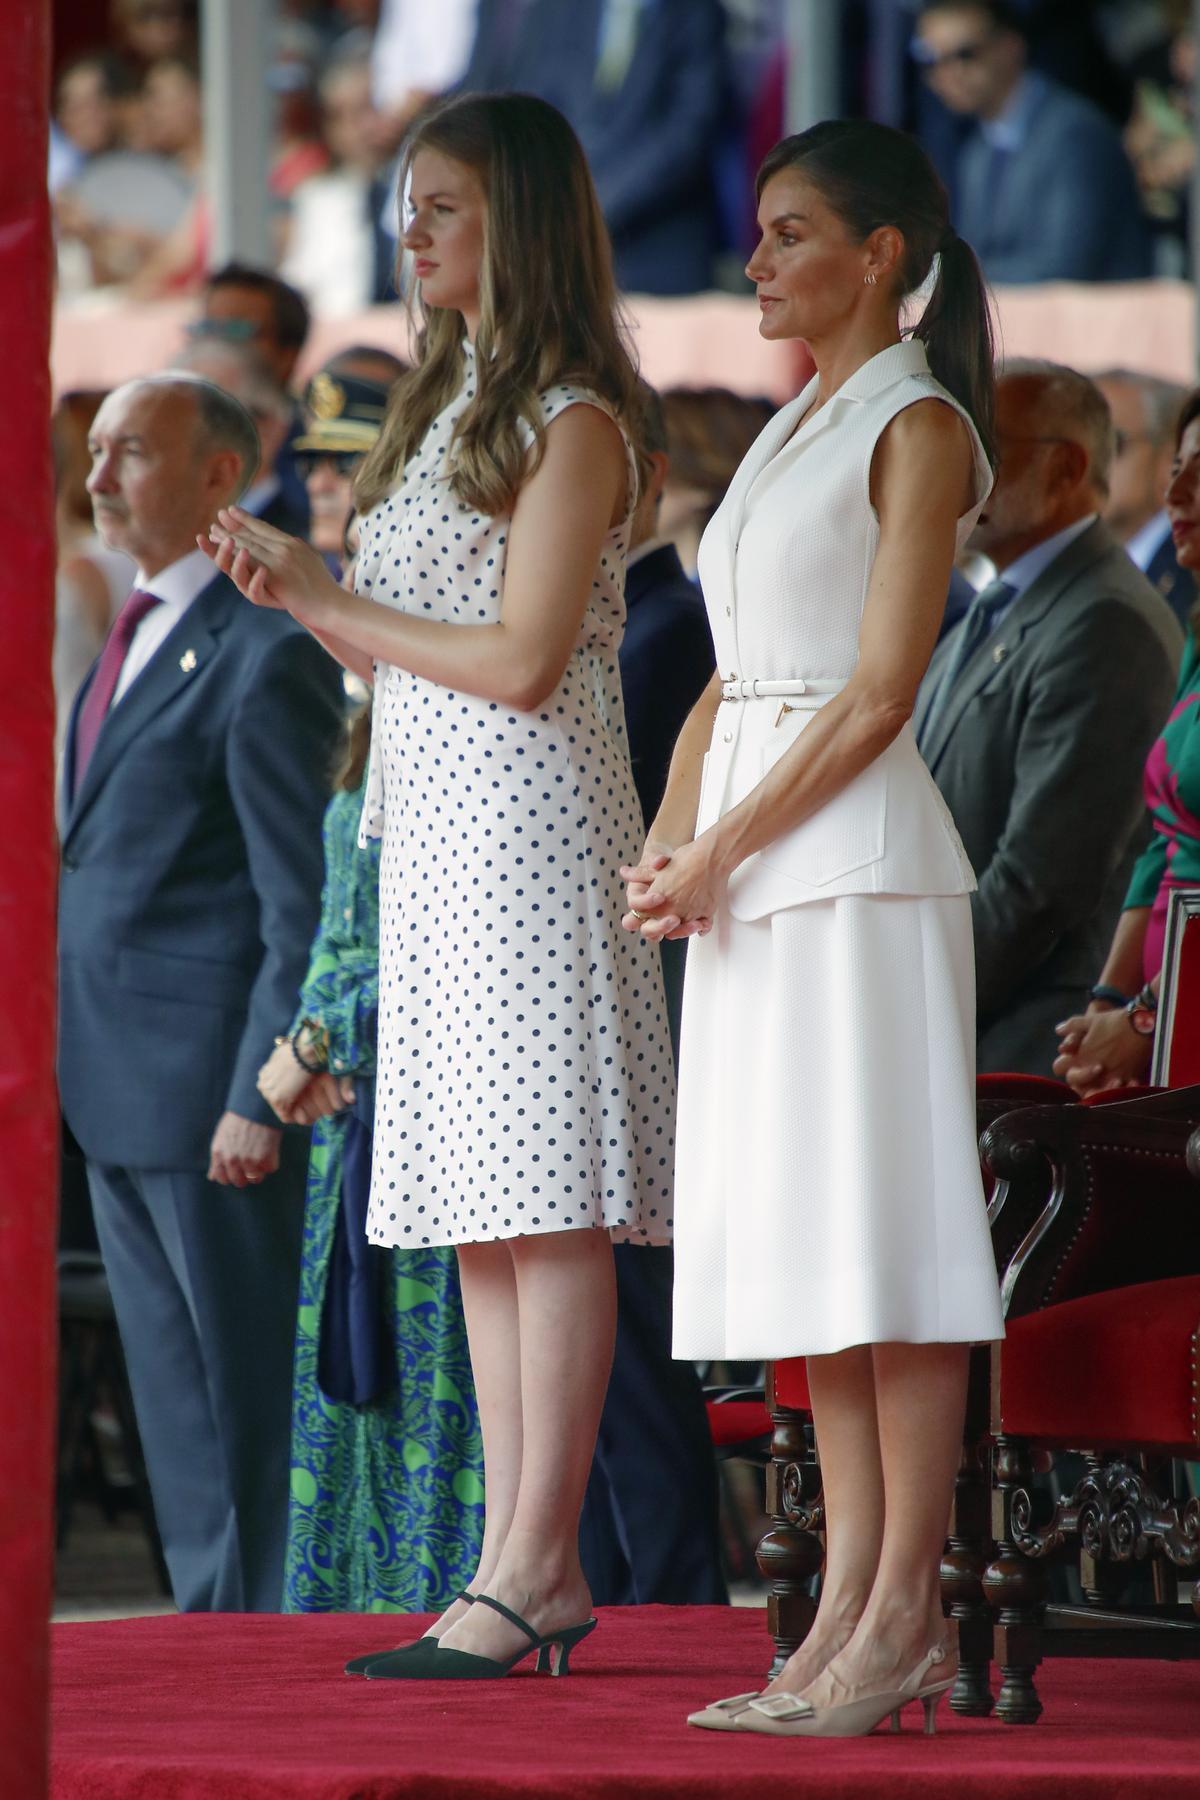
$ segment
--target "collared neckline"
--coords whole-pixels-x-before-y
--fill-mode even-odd
[[[1099,515],[1093,512],[1030,548],[1004,569],[998,571],[999,578],[1014,589],[1013,602],[1027,591],[1046,569],[1078,539],[1097,522]]]
[[[930,373],[925,344],[922,340],[910,337],[889,346],[860,365],[830,399],[866,400],[883,391],[900,379],[916,374]]]
[[[212,562],[205,552],[197,548],[174,562],[167,565],[154,576],[147,579],[139,567],[135,579],[135,588],[153,595],[173,610],[181,614],[213,580],[216,571]]]

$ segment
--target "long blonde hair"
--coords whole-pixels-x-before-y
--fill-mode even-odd
[[[637,376],[618,309],[609,238],[583,152],[569,124],[554,107],[530,95],[469,95],[442,103],[416,122],[405,145],[400,191],[417,150],[431,148],[470,169],[483,186],[486,204],[480,295],[481,315],[476,344],[478,390],[458,422],[449,454],[452,490],[465,505],[494,516],[510,512],[522,482],[541,460],[546,436],[537,395],[568,377],[598,393],[622,420],[631,413]],[[379,439],[362,464],[355,483],[355,505],[364,512],[391,491],[434,420],[461,387],[464,362],[462,317],[456,310],[419,308],[416,365],[395,384]],[[531,466],[526,448],[530,428],[536,439]]]

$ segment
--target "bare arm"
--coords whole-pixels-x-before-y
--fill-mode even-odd
[[[937,636],[954,553],[957,520],[972,504],[971,452],[965,426],[953,410],[933,399],[919,402],[896,416],[881,436],[872,465],[871,498],[880,519],[880,536],[860,627],[858,664],[847,686],[823,705],[798,739],[748,795],[659,873],[634,905],[657,916],[644,927],[647,936],[665,936],[692,920],[712,917],[730,874],[743,860],[803,822],[842,790],[889,745],[909,717]]]
[[[391,664],[431,681],[525,711],[537,709],[559,683],[575,643],[606,533],[623,514],[626,479],[624,445],[615,423],[596,407],[576,404],[550,423],[542,464],[520,489],[509,529],[501,617],[494,625],[459,625],[406,614],[340,588],[314,551],[235,508],[222,512],[214,531],[217,561],[249,599],[287,609],[348,666],[350,654]]]
[[[665,791],[657,814],[647,833],[647,843],[670,850],[693,838],[698,811],[703,760],[710,741],[714,719],[721,703],[721,676],[716,672],[688,715],[678,737],[671,759]]]

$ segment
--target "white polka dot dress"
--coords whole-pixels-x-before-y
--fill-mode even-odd
[[[674,1080],[658,954],[620,926],[624,892],[618,870],[641,846],[643,830],[629,763],[617,667],[628,523],[608,534],[577,643],[558,688],[536,712],[526,713],[377,664],[372,758],[363,817],[363,835],[382,836],[380,883],[380,1003],[376,1117],[368,1237],[379,1244],[412,1247],[476,1242],[581,1227],[607,1226],[619,1241],[661,1243],[670,1240]],[[475,390],[474,355],[467,346],[464,385],[431,427],[396,491],[363,518],[356,587],[378,601],[450,623],[487,624],[499,620],[509,519],[474,513],[451,492],[445,461],[453,426]],[[560,385],[541,396],[546,423],[573,404],[604,404],[580,388]]]

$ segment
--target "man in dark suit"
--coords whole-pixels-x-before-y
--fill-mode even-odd
[[[1135,563],[1185,626],[1198,595],[1193,575],[1179,566],[1164,500],[1175,452],[1175,429],[1187,391],[1172,382],[1127,370],[1114,368],[1094,377],[1112,412],[1116,444],[1105,520]]]
[[[719,238],[712,169],[716,145],[729,120],[730,102],[721,0],[521,0],[481,0],[475,46],[461,85],[465,91],[518,90],[535,94],[560,108],[581,138],[612,238],[618,283],[627,291],[654,294],[687,294],[709,288]]]
[[[1150,240],[1133,171],[1115,126],[1089,101],[1027,66],[1027,48],[1020,14],[1001,0],[928,0],[919,12],[915,51],[933,91],[952,112],[976,121],[961,147],[954,182],[956,227],[977,251],[988,279],[997,284],[1066,280],[1087,281],[1136,279],[1151,274]]]
[[[581,1556],[595,1603],[716,1604],[728,1599],[719,1553],[717,1491],[713,1450],[701,1389],[693,1365],[671,1359],[673,1256],[669,1248],[616,1245],[618,1321],[613,1364],[581,1525]],[[702,599],[685,575],[673,545],[655,536],[662,489],[667,474],[666,427],[657,393],[640,382],[638,432],[643,488],[632,526],[626,583],[627,625],[619,657],[632,765],[646,823],[652,821],[661,800],[674,741],[713,671],[714,655]],[[685,943],[662,945],[673,1041],[677,1042]]]
[[[271,365],[252,344],[206,335],[194,336],[171,366],[211,381],[238,400],[254,420],[261,450],[258,467],[239,502],[247,511],[293,536],[307,538],[310,526],[310,510],[307,502],[302,510],[288,493],[279,465],[294,420],[291,396],[279,381]]]
[[[1144,833],[1142,764],[1169,710],[1182,643],[1178,622],[1101,521],[1113,449],[1108,407],[1092,382],[1073,371],[1046,364],[1009,364],[997,390],[998,475],[971,543],[996,566],[997,579],[979,592],[961,623],[938,644],[917,699],[914,722],[920,747],[953,816],[979,881],[972,903],[977,973],[979,1070],[1049,1074],[1056,1052],[1055,1023],[1078,1007],[1104,958],[1131,858]]]
[[[241,490],[258,457],[253,421],[216,386],[180,373],[127,384],[106,398],[92,426],[90,491],[101,537],[135,559],[137,583],[75,705],[65,748],[60,916],[60,1085],[64,1114],[85,1155],[100,1240],[122,1335],[161,1536],[176,1600],[181,1609],[274,1610],[280,1606],[288,1485],[291,1375],[307,1145],[300,1133],[284,1135],[256,1088],[256,1075],[292,1013],[320,906],[322,813],[342,712],[340,671],[286,615],[249,606],[196,545],[218,510]]]

